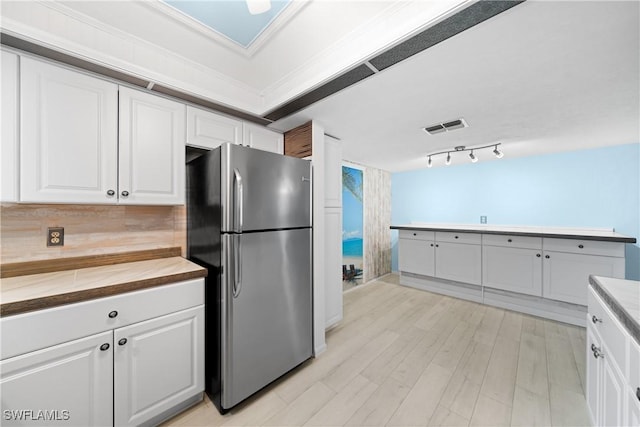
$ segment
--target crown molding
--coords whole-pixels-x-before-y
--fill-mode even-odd
[[[0,27],[4,32],[37,44],[144,79],[221,104],[256,115],[263,114],[263,101],[259,90],[216,70],[184,57],[174,52],[108,25],[57,2],[43,0],[29,1],[29,24],[10,16],[4,10]],[[37,24],[45,19],[52,24],[48,28]],[[70,39],[69,34],[84,36]]]

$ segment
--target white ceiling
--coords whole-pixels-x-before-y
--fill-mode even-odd
[[[312,119],[322,123],[327,133],[342,139],[344,159],[392,171],[426,168],[426,154],[452,148],[458,145],[473,146],[501,142],[505,158],[595,147],[640,142],[639,2],[549,2],[527,1],[368,79],[273,124],[283,131]],[[468,128],[431,136],[422,131],[423,126],[462,117],[470,124]],[[480,160],[495,160],[490,149],[476,153]],[[466,155],[453,156],[453,163],[470,161]],[[434,167],[443,165],[446,155],[434,159]]]
[[[462,145],[471,146],[502,142],[506,158],[601,146],[640,142],[639,1],[541,1],[529,0],[272,125],[279,130],[287,130],[313,118],[343,141],[344,159],[394,172],[426,167],[425,154]],[[293,1],[247,50],[166,11],[170,8],[161,1],[3,1],[0,23],[4,32],[253,114],[262,115],[306,92],[470,4],[476,0],[323,0]],[[420,129],[426,125],[463,117],[471,127],[430,137]],[[481,162],[492,156],[476,152]],[[445,159],[433,159],[436,167]]]

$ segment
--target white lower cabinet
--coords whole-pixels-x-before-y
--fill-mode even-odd
[[[616,257],[551,251],[545,250],[543,254],[543,296],[547,298],[587,306],[587,287],[589,275],[619,278],[624,278],[625,270],[625,261],[623,257]],[[623,249],[624,244],[617,244]]]
[[[435,245],[433,241],[419,240],[415,239],[399,238],[399,267],[400,271],[429,276],[435,276]]]
[[[633,339],[605,305],[603,301],[590,289],[587,326],[586,359],[587,364],[586,375],[586,399],[592,422],[596,426],[638,426],[640,419],[639,399],[633,392],[634,384],[640,383],[640,378],[633,378],[634,367],[630,366],[628,346],[633,344]]]
[[[435,277],[476,285],[481,285],[481,280],[482,276],[481,269],[481,257],[482,251],[480,245],[445,242],[440,242],[436,241],[435,270]]]
[[[204,350],[201,338],[204,333],[204,312],[201,306],[114,330],[114,353],[114,410],[116,426],[134,426],[158,416],[196,394],[204,389]]]
[[[201,399],[204,386],[204,280],[198,279],[95,300],[0,318],[0,326],[11,337],[22,331],[32,338],[27,346],[3,341],[3,354],[12,355],[0,361],[0,392],[3,425],[128,426],[159,423],[174,414],[188,404]],[[51,336],[61,341],[52,345]],[[70,330],[78,337],[70,338]]]
[[[0,388],[2,396],[2,426],[24,425],[107,426],[112,425],[113,411],[113,332],[108,331],[0,361]]]

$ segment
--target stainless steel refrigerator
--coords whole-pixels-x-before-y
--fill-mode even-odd
[[[205,352],[206,390],[220,411],[224,412],[312,356],[312,268],[311,167],[308,161],[227,143],[187,163],[187,198],[188,258],[209,269],[205,290]]]

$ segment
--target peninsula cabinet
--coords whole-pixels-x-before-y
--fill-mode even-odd
[[[3,333],[0,366],[0,389],[2,400],[3,425],[21,425],[128,426],[158,423],[201,399],[204,386],[204,280],[196,279],[118,295],[0,318]],[[37,410],[47,410],[54,418],[45,423],[35,418]],[[21,418],[20,410],[33,410],[32,418]],[[14,414],[8,420],[5,414]]]
[[[588,304],[586,354],[586,399],[593,426],[638,426],[640,421],[640,347],[604,301],[593,288],[589,288]]]
[[[543,243],[543,297],[550,299],[586,306],[587,302],[587,294],[586,285],[588,281],[589,275],[593,275],[618,278],[624,278],[625,272],[624,243],[581,240],[544,238]]]
[[[20,202],[38,203],[147,204],[162,205],[178,205],[184,203],[184,175],[185,105],[159,96],[121,86],[79,71],[22,56],[20,60]]]
[[[487,287],[529,295],[542,296],[542,238],[507,235],[482,235],[482,241],[483,285]]]

